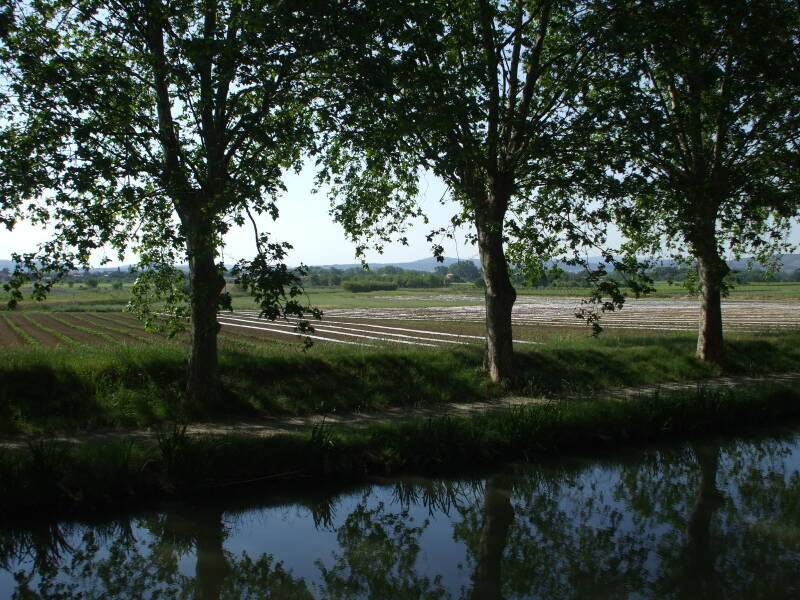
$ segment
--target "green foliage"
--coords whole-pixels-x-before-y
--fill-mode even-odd
[[[342,288],[347,291],[352,292],[390,291],[396,290],[398,286],[395,282],[367,279],[356,279],[354,280],[347,280],[342,282]]]
[[[472,261],[459,261],[448,266],[448,272],[453,275],[456,281],[463,282],[472,282],[481,275],[480,270]]]
[[[800,116],[800,53],[796,34],[800,13],[796,3],[780,0],[739,0],[727,3],[691,2],[610,2],[607,6],[613,32],[598,49],[608,57],[607,80],[586,96],[586,106],[598,119],[596,156],[614,172],[605,189],[617,221],[630,240],[629,253],[661,253],[663,245],[676,256],[703,259],[712,278],[702,285],[719,286],[728,270],[721,258],[729,251],[738,258],[745,252],[764,264],[789,247],[786,235],[800,208],[797,170]]]
[[[604,252],[606,227],[613,215],[605,204],[596,202],[598,177],[607,168],[587,149],[596,127],[583,113],[581,102],[597,73],[594,44],[607,33],[608,21],[577,5],[539,1],[485,1],[472,3],[430,2],[383,10],[370,9],[359,37],[340,49],[328,73],[332,81],[322,127],[327,133],[321,182],[332,184],[333,214],[362,252],[371,244],[379,248],[393,237],[404,241],[405,223],[421,211],[416,202],[418,171],[428,168],[447,184],[450,197],[460,205],[449,226],[428,235],[435,256],[442,257],[444,240],[465,224],[477,234],[468,236],[479,245],[484,275],[491,282],[486,300],[496,305],[488,314],[499,336],[492,348],[503,348],[510,357],[509,317],[515,294],[508,273],[510,262],[529,274],[540,271],[547,260],[558,256],[583,265],[587,251]],[[620,285],[603,271],[588,275],[593,289],[581,313],[596,325],[595,312],[620,308],[625,299]],[[606,264],[631,273],[626,290],[638,294],[649,291],[649,280],[640,274],[644,265],[636,261],[620,261],[605,251]],[[472,282],[478,274],[467,274],[463,280]]]
[[[212,395],[216,376],[212,354],[215,308],[225,308],[230,298],[222,293],[221,239],[233,224],[242,225],[256,213],[277,218],[276,198],[283,189],[282,172],[298,166],[313,137],[311,101],[317,93],[309,76],[316,54],[325,50],[325,35],[314,15],[283,4],[185,0],[176,4],[137,2],[107,5],[81,0],[75,3],[47,0],[16,6],[12,23],[0,42],[0,77],[4,106],[0,176],[3,187],[3,223],[10,224],[20,203],[28,203],[27,215],[35,224],[55,224],[55,236],[30,255],[14,257],[18,266],[6,286],[12,306],[20,301],[22,285],[32,282],[31,297],[39,299],[51,291],[54,283],[79,267],[88,265],[93,249],[110,246],[121,260],[128,248],[136,251],[140,259],[131,307],[151,327],[178,328],[190,314],[196,330],[210,334],[198,336],[192,358],[203,357],[202,364],[190,368],[190,380],[203,380]],[[279,245],[266,245],[251,263],[240,265],[242,281],[256,296],[265,314],[301,314],[297,278],[271,261],[283,259]],[[189,261],[188,289],[174,266]],[[171,315],[167,321],[153,314],[152,299],[163,299],[157,311]]]

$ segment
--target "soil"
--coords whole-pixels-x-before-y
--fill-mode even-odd
[[[699,306],[695,299],[645,300],[631,300],[627,301],[622,311],[603,313],[601,323],[606,328],[691,331],[697,328]],[[723,316],[726,329],[742,331],[762,330],[766,328],[800,328],[796,302],[774,300],[765,302],[732,300],[723,302]],[[408,323],[416,320],[429,322],[436,321],[458,324],[483,321],[485,313],[483,306],[453,306],[447,307],[405,308],[330,309],[325,312],[327,319],[346,321],[361,319],[400,320]],[[577,299],[567,298],[522,298],[514,306],[513,317],[515,326],[528,325],[539,325],[572,327],[581,326],[581,322],[575,317],[575,312],[587,307]]]
[[[461,347],[457,342],[480,346],[484,330],[484,310],[482,306],[453,306],[449,307],[403,308],[329,309],[322,322],[311,322],[317,329],[311,339],[320,344],[341,342],[381,346],[387,344],[406,348]],[[610,331],[662,333],[673,331],[696,332],[698,307],[695,299],[650,300],[628,300],[623,310],[603,315],[600,323]],[[514,339],[527,342],[542,340],[543,327],[585,329],[585,325],[573,316],[581,302],[573,298],[522,298],[514,308]],[[774,300],[765,302],[736,300],[723,302],[725,330],[744,332],[783,329],[800,329],[796,302]],[[219,314],[225,336],[251,343],[265,343],[269,340],[293,346],[301,343],[302,338],[283,322],[274,323],[257,317],[253,310]],[[58,317],[82,326],[99,329],[124,343],[142,343],[144,337],[155,344],[164,339],[161,335],[145,331],[135,316],[125,313],[82,313],[79,319],[70,313],[57,313]],[[81,343],[99,345],[111,343],[107,338],[68,327],[41,313],[35,313],[33,318]],[[64,345],[61,340],[32,326],[19,313],[10,316],[44,346]],[[25,343],[4,323],[0,323],[0,345],[7,347]],[[105,329],[106,326],[127,330],[128,334]]]
[[[50,333],[43,330],[38,327],[33,323],[29,321],[28,316],[35,320],[37,315],[23,314],[9,315],[19,327],[27,333],[41,345],[45,347],[65,346],[66,344],[55,336]]]
[[[73,314],[65,313],[61,313],[63,317],[70,319],[78,325],[98,330],[128,344],[139,344],[146,343],[161,337],[154,334],[150,333],[141,328],[138,331],[134,328],[121,323],[105,320],[95,319],[96,315],[91,313],[81,313],[79,317]],[[108,327],[129,331],[131,333],[122,333],[109,329],[105,329]]]
[[[16,347],[28,345],[27,341],[25,340],[15,331],[11,327],[1,315],[0,318],[0,347]]]
[[[112,343],[106,338],[70,327],[58,321],[47,314],[37,314],[34,318],[44,326],[59,332],[71,339],[82,344],[89,346],[111,345]],[[59,313],[58,318],[62,317]]]

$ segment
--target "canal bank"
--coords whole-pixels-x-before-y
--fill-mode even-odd
[[[465,474],[455,478],[385,477],[362,484],[326,486],[292,492],[250,487],[207,498],[118,512],[113,516],[88,514],[59,521],[41,517],[0,528],[0,597],[91,600],[102,598],[265,598],[298,599],[419,598],[439,600],[493,598],[707,598],[714,597],[787,598],[800,594],[795,568],[800,560],[800,428],[783,426],[750,436],[705,436],[702,440],[640,445],[557,457]]]
[[[28,441],[24,447],[6,448],[0,453],[0,507],[7,519],[44,510],[62,513],[133,506],[166,498],[187,498],[222,493],[239,486],[315,486],[327,481],[356,481],[375,475],[459,473],[462,469],[578,452],[606,450],[624,445],[663,440],[692,439],[800,418],[800,381],[793,376],[727,386],[697,385],[675,389],[657,389],[641,395],[568,399],[558,402],[530,402],[473,414],[441,414],[386,421],[365,419],[362,427],[340,427],[321,419],[301,431],[264,436],[244,435],[240,432],[223,435],[193,435],[185,425],[176,424],[156,431],[146,442],[127,437],[70,443],[41,439]]]

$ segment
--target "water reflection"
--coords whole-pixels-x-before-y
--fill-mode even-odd
[[[800,436],[795,436],[642,450],[602,461],[572,460],[551,464],[511,468],[482,479],[456,481],[415,479],[308,497],[262,502],[263,493],[220,499],[193,506],[176,505],[115,520],[49,523],[0,530],[0,597],[40,599],[92,598],[293,599],[325,598],[510,600],[514,598],[786,598],[800,593],[796,577],[800,563]]]

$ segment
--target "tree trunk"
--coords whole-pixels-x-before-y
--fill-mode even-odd
[[[711,548],[710,527],[713,514],[723,501],[723,497],[716,487],[716,478],[719,461],[719,446],[694,445],[694,450],[700,470],[700,475],[697,495],[688,521],[687,534],[687,544],[685,552],[685,564],[686,574],[683,580],[684,597],[695,598],[719,597],[721,591],[715,588],[714,556]]]
[[[195,600],[219,600],[225,580],[230,574],[231,568],[224,551],[225,528],[222,521],[222,511],[216,510],[201,509],[197,517],[195,534],[196,548]]]
[[[476,225],[480,258],[485,285],[486,327],[485,367],[493,382],[508,381],[513,377],[512,310],[516,297],[516,292],[511,282],[503,247],[502,216],[498,219],[487,219],[477,215]]]
[[[191,350],[189,358],[187,380],[187,396],[190,402],[207,405],[218,403],[220,388],[217,339],[219,328],[217,313],[219,296],[225,285],[224,279],[218,272],[215,259],[216,252],[210,227],[195,226],[187,228],[187,244],[190,272],[191,340]]]
[[[729,270],[725,261],[720,257],[714,247],[703,252],[699,252],[697,258],[699,280],[701,289],[699,328],[696,356],[700,359],[720,366],[724,365],[723,331],[722,327],[721,296],[722,283]]]
[[[491,477],[487,480],[485,492],[485,518],[481,533],[476,561],[476,567],[472,578],[473,586],[470,600],[502,600],[502,584],[501,573],[502,557],[508,532],[513,522],[514,512],[510,499],[509,489],[503,487],[497,477]]]

